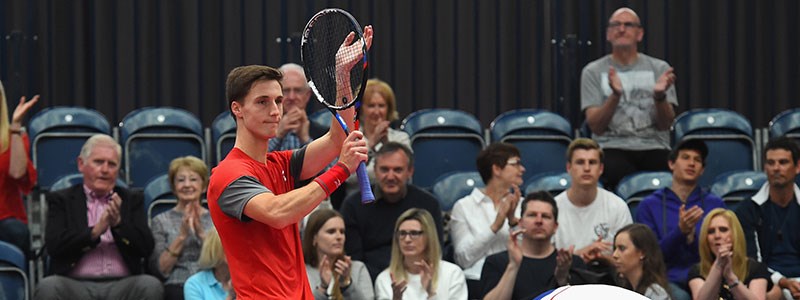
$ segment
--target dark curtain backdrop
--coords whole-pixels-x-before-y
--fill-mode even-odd
[[[499,113],[516,108],[542,108],[561,113],[577,126],[583,118],[579,110],[579,72],[586,63],[608,53],[604,26],[611,12],[621,6],[629,6],[640,14],[646,33],[639,50],[672,63],[678,76],[679,113],[692,108],[717,107],[735,110],[749,118],[755,127],[765,127],[778,112],[798,105],[797,89],[800,85],[800,55],[798,51],[800,0],[763,1],[741,0],[692,1],[516,0],[383,0],[379,1],[247,0],[138,0],[116,1],[0,0],[0,70],[12,107],[20,95],[42,94],[42,100],[35,110],[58,105],[90,107],[101,111],[114,125],[135,108],[147,106],[175,106],[194,112],[208,126],[215,116],[224,110],[224,80],[229,69],[244,64],[280,65],[285,62],[299,62],[299,34],[309,17],[323,7],[347,8],[363,24],[374,24],[376,35],[371,61],[371,75],[387,80],[396,90],[401,116],[423,108],[455,108],[474,113],[486,127]]]

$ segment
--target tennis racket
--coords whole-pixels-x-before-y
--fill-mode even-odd
[[[309,85],[319,101],[329,109],[346,134],[349,134],[348,127],[338,112],[356,105],[355,126],[354,130],[358,130],[358,117],[357,113],[367,80],[366,72],[368,64],[367,43],[360,25],[352,15],[342,9],[330,8],[319,12],[312,17],[305,27],[301,42],[301,56]],[[361,162],[358,167],[357,171],[361,192],[362,203],[370,203],[376,200],[372,192],[365,164]],[[350,90],[338,90],[339,83],[349,82]],[[348,72],[342,72],[337,77],[337,61],[340,65],[339,69],[347,70],[347,65],[352,65]],[[341,102],[337,101],[338,97],[342,97]]]

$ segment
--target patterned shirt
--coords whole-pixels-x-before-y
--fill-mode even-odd
[[[114,241],[110,225],[100,237],[100,243],[93,249],[84,254],[70,273],[70,277],[77,278],[96,278],[123,277],[129,275],[130,273]],[[87,221],[90,228],[97,224],[106,209],[113,194],[99,195],[92,191],[85,185],[83,186],[87,201]]]

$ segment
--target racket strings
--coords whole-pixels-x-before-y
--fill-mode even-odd
[[[363,59],[359,59],[352,67],[347,78],[337,76],[336,67],[337,62],[351,62],[363,55],[363,38],[358,36],[348,45],[340,49],[346,37],[352,32],[358,32],[348,17],[340,14],[333,13],[324,15],[314,21],[314,25],[308,33],[307,41],[308,45],[303,50],[303,59],[310,74],[305,74],[313,81],[316,91],[326,105],[333,107],[347,107],[352,104],[361,88],[364,65]],[[345,90],[339,90],[339,86],[347,86],[345,80],[349,80],[351,88],[349,92]],[[337,99],[339,95],[349,95],[353,95],[344,101]]]

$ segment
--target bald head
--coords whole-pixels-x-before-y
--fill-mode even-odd
[[[635,18],[637,23],[641,22],[639,17],[635,11],[627,7],[623,7],[618,9],[613,13],[609,19],[609,21],[613,20],[616,16],[621,15],[619,14],[627,13],[631,15]]]

